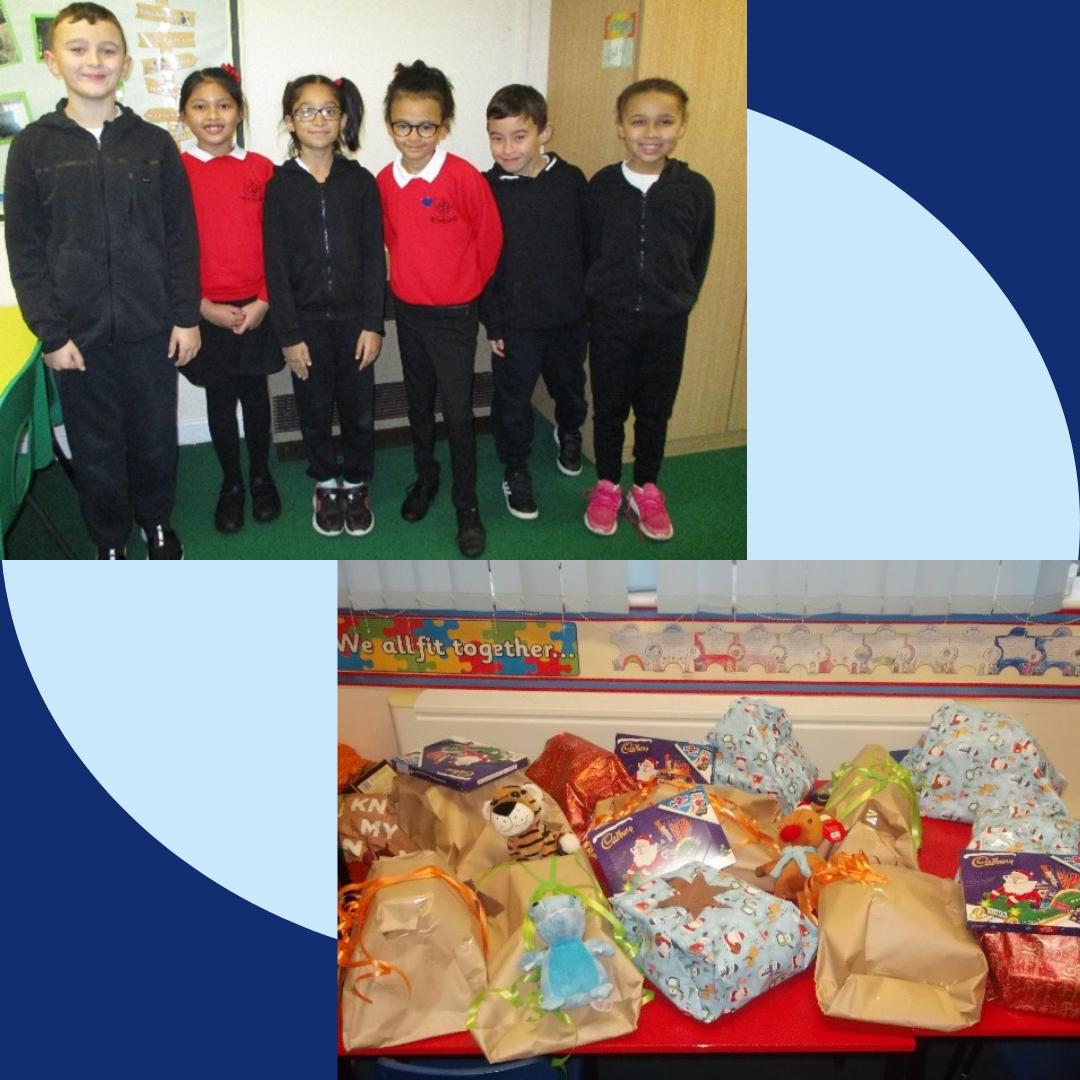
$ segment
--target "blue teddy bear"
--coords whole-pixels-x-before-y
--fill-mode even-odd
[[[607,998],[612,993],[613,987],[601,965],[594,957],[614,954],[614,948],[610,942],[599,940],[583,941],[585,914],[583,903],[574,895],[554,894],[545,897],[530,906],[529,912],[539,934],[549,948],[526,953],[519,961],[521,969],[527,972],[540,965],[541,1006],[545,1010],[572,1009]]]

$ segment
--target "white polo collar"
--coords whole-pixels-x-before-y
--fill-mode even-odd
[[[214,160],[217,155],[212,155],[196,145],[187,151],[188,154],[200,161],[207,162]],[[227,156],[243,161],[247,154],[246,149],[235,144]]]
[[[447,157],[447,152],[441,145],[437,145],[431,159],[420,173],[411,173],[407,172],[401,162],[400,158],[393,161],[392,166],[393,176],[399,188],[404,188],[411,180],[422,179],[431,184],[436,179]]]

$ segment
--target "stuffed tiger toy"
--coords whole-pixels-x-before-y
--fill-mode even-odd
[[[482,815],[506,841],[510,857],[517,862],[580,850],[580,841],[570,832],[557,833],[543,823],[543,793],[536,784],[527,784],[500,786],[492,799],[482,805]]]

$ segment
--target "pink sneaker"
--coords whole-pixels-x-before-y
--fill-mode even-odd
[[[590,493],[589,503],[585,515],[585,524],[590,531],[600,535],[612,535],[616,531],[622,500],[622,495],[620,487],[607,480],[599,480]]]
[[[628,496],[628,512],[642,534],[651,540],[670,540],[673,535],[673,525],[666,509],[664,496],[655,484],[648,483],[643,486],[633,485]]]

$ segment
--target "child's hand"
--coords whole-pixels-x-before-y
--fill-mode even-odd
[[[253,331],[260,325],[269,309],[269,305],[265,300],[257,299],[239,309],[240,319],[233,329],[234,333],[240,334],[249,331]]]
[[[171,360],[175,355],[175,366],[180,367],[185,365],[195,358],[201,348],[201,335],[198,327],[182,327],[174,326],[170,337],[168,355]]]
[[[381,350],[382,336],[375,331],[362,331],[358,338],[356,347],[355,358],[360,361],[359,370],[363,369],[375,362]]]
[[[56,371],[71,370],[85,371],[85,362],[80,350],[72,340],[68,340],[63,346],[53,352],[43,353],[43,360],[46,366]]]
[[[489,346],[493,354],[501,358],[505,358],[505,348],[504,339],[489,339]]]
[[[203,298],[200,304],[200,315],[208,321],[222,328],[241,332],[236,329],[238,325],[243,319],[243,310],[233,305],[215,303]]]
[[[283,355],[294,376],[303,381],[309,378],[308,368],[312,365],[312,360],[306,342],[301,342],[295,345],[283,348]]]

